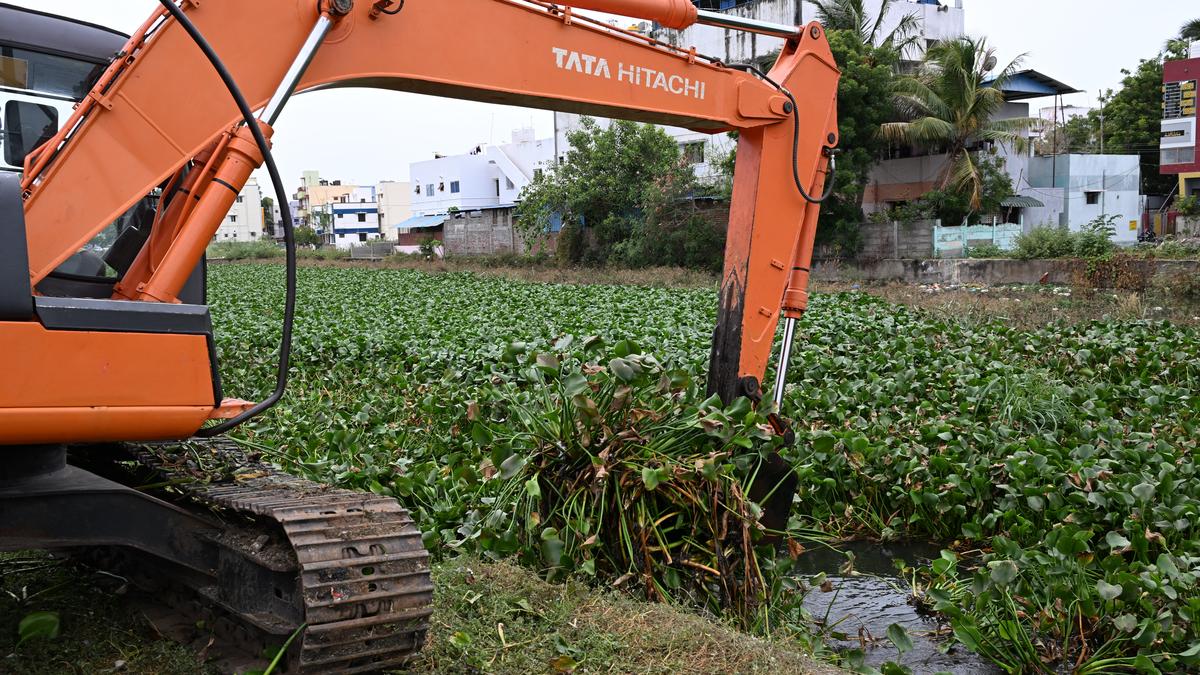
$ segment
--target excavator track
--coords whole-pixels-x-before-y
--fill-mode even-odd
[[[140,468],[149,469],[194,509],[202,509],[225,525],[211,535],[226,555],[239,556],[263,575],[295,579],[296,588],[274,595],[293,599],[293,621],[280,617],[280,612],[225,611],[225,615],[281,642],[296,633],[288,652],[287,673],[367,673],[402,667],[424,646],[433,597],[429,558],[413,519],[394,499],[334,488],[278,472],[269,465],[248,456],[231,440],[125,447]],[[228,588],[193,588],[202,599],[219,606]],[[253,574],[220,575],[219,584],[252,583]],[[270,582],[252,594],[272,595]]]

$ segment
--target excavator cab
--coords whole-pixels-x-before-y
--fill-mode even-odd
[[[783,26],[700,9],[687,0],[209,0],[159,0],[161,8],[127,38],[94,27],[0,4],[0,98],[5,108],[5,171],[0,171],[0,351],[9,358],[0,385],[0,549],[87,549],[180,609],[201,605],[206,625],[227,626],[236,643],[286,644],[292,672],[369,672],[404,664],[423,644],[432,600],[428,555],[412,518],[395,500],[340,490],[287,476],[220,435],[270,408],[285,394],[297,287],[292,219],[284,207],[287,288],[276,391],[258,404],[224,396],[204,288],[204,252],[252,171],[265,166],[283,208],[288,202],[268,141],[292,94],[341,87],[372,87],[681,126],[706,134],[739,131],[738,154],[708,388],[728,402],[743,396],[770,406],[762,387],[782,320],[786,339],[776,371],[775,403],[781,398],[795,322],[804,311],[819,205],[830,193],[837,135],[836,93],[839,73],[821,25]],[[581,15],[577,8],[613,12],[680,30],[700,23],[765,35],[780,42],[780,56],[769,72],[716,59]],[[750,491],[765,502],[768,526],[786,521],[796,477],[777,456]],[[486,45],[486,54],[447,44],[447,34],[459,45]],[[777,432],[788,436],[787,421],[772,415]]]

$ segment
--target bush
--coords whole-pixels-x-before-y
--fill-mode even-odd
[[[1114,250],[1115,246],[1112,241],[1115,231],[1115,223],[1118,216],[1100,216],[1084,226],[1079,232],[1071,234],[1073,242],[1073,253],[1076,257],[1085,258],[1096,258],[1108,255]]]
[[[1178,199],[1176,209],[1179,214],[1188,217],[1200,215],[1200,198],[1195,195],[1191,195]]]
[[[1012,256],[1023,260],[1073,257],[1086,258],[1098,258],[1110,255],[1115,248],[1112,238],[1115,233],[1116,216],[1100,216],[1087,224],[1078,232],[1073,233],[1062,227],[1039,227],[1019,236],[1016,241],[1016,247]]]
[[[333,247],[320,248],[314,249],[315,248],[298,247],[297,252],[298,259],[319,260],[335,260],[348,259],[350,256],[350,251]]]
[[[1027,233],[1018,236],[1015,243],[1016,247],[1013,253],[1014,257],[1025,260],[1043,258],[1054,258],[1067,257],[1073,254],[1074,248],[1071,234],[1066,228],[1041,226],[1033,229]]]
[[[219,242],[210,245],[207,250],[207,256],[211,259],[240,260],[282,258],[285,254],[284,249],[277,244],[270,241],[261,240],[250,242]]]
[[[994,244],[989,243],[970,246],[967,252],[968,257],[981,259],[992,258],[1005,258],[1010,257],[1010,252],[1002,249]]]

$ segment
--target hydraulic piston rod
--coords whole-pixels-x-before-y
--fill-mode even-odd
[[[696,23],[701,24],[761,34],[786,39],[797,37],[800,29],[796,26],[762,21],[725,13],[706,10],[698,10]]]

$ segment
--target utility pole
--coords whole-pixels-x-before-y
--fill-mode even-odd
[[[1101,215],[1107,215],[1106,206],[1106,170],[1105,145],[1104,131],[1105,127],[1105,108],[1108,98],[1104,91],[1101,91],[1099,98],[1101,104],[1100,119],[1100,139],[1101,147],[1100,152],[1102,164],[1101,205]]]

